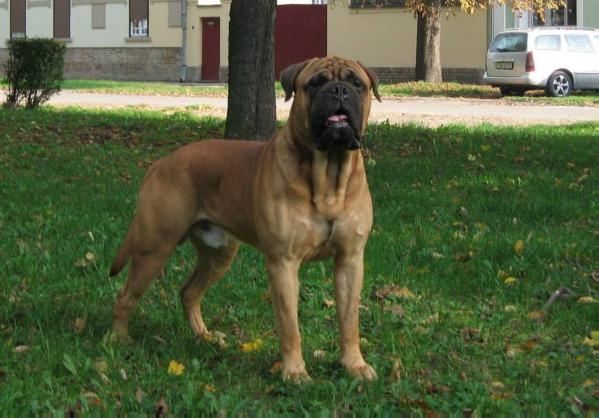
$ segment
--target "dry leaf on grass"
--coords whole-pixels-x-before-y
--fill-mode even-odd
[[[390,380],[394,382],[400,381],[403,368],[403,365],[400,358],[396,358],[393,363],[393,365],[390,376]]]
[[[19,345],[15,347],[14,346],[13,352],[18,353],[24,353],[29,351],[30,349],[30,347],[26,345]]]
[[[329,308],[335,306],[335,301],[330,299],[324,299],[323,302],[324,307]]]
[[[179,363],[175,360],[170,360],[168,368],[166,373],[178,376],[179,376],[183,374],[185,370],[185,366],[183,364]]]
[[[275,374],[279,373],[282,369],[283,368],[283,364],[282,361],[276,361],[270,369],[270,373],[274,375]]]
[[[240,348],[243,352],[247,353],[260,350],[263,347],[264,343],[262,339],[258,338],[254,341],[240,344]]]
[[[87,315],[82,316],[84,317],[79,317],[74,320],[72,324],[73,332],[74,330],[75,334],[80,334],[83,330],[85,327],[87,319]]]
[[[163,417],[169,414],[170,410],[170,409],[164,398],[165,397],[161,397],[157,403],[155,407],[155,416],[158,417]]]
[[[589,304],[598,303],[599,301],[599,300],[593,298],[593,296],[582,296],[584,297],[580,297],[577,302],[583,304]]]
[[[416,297],[407,287],[400,287],[396,285],[387,285],[383,287],[375,289],[372,295],[373,299],[381,301],[391,297],[403,298],[407,299]]]
[[[137,387],[135,395],[136,400],[140,403],[143,401],[146,395],[146,393],[139,387]]]
[[[523,240],[518,240],[514,243],[513,248],[514,252],[519,255],[520,255],[524,252],[525,248],[525,245]]]

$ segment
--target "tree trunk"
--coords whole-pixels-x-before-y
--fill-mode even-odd
[[[417,32],[417,48],[421,48],[420,55],[417,50],[417,66],[419,58],[421,60],[419,69],[422,75],[422,80],[430,82],[442,82],[442,71],[440,55],[441,33],[441,4],[442,0],[426,0],[428,11],[422,15],[422,20],[418,14],[418,24],[424,27],[418,28],[418,32],[423,31],[419,39]]]
[[[274,41],[276,0],[235,0],[230,3],[229,44],[228,107],[225,134],[225,138],[258,139],[268,139],[276,132],[274,57]]]

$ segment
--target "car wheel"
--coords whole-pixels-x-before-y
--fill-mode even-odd
[[[566,73],[562,71],[557,71],[549,77],[546,88],[546,95],[554,97],[565,97],[570,95],[572,87],[572,82],[570,76]]]

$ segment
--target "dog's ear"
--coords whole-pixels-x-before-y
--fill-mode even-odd
[[[313,59],[309,59],[302,62],[296,63],[289,66],[282,71],[280,75],[280,81],[283,88],[285,92],[285,101],[290,100],[293,94],[294,90],[294,85],[295,79],[299,72],[309,64],[313,61]]]
[[[378,90],[379,80],[377,75],[369,68],[364,65],[359,61],[356,62],[360,65],[360,66],[366,73],[370,81],[374,96],[381,103],[381,99]]]

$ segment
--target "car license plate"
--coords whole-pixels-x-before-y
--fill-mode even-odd
[[[513,62],[496,62],[495,65],[497,70],[512,70],[513,68]]]

